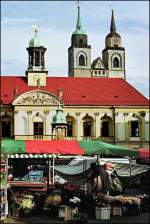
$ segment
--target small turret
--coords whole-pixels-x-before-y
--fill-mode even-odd
[[[35,86],[37,85],[37,80],[39,81],[39,85],[41,86],[45,86],[46,84],[46,79],[47,71],[45,71],[45,53],[46,49],[43,44],[40,37],[39,38],[38,27],[36,26],[34,26],[34,37],[30,39],[29,43],[29,47],[27,48],[28,54],[28,68],[26,72],[26,74],[28,78],[28,85]]]

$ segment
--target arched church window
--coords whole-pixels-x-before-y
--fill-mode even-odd
[[[79,66],[85,66],[85,57],[81,54],[79,57]]]
[[[113,61],[113,67],[117,68],[121,65],[119,65],[119,60],[116,56]]]
[[[83,40],[81,39],[80,38],[79,43],[80,47],[84,46],[83,45]]]

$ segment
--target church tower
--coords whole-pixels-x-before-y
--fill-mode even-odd
[[[82,28],[80,16],[80,7],[78,4],[78,11],[77,20],[76,29],[73,33],[71,39],[71,45],[68,49],[68,76],[71,77],[91,77],[91,46],[88,45],[88,38],[86,34]]]
[[[125,79],[125,50],[123,46],[122,48],[121,37],[116,31],[114,13],[112,9],[112,15],[111,19],[110,32],[106,37],[105,42],[105,48],[102,52],[102,57],[104,66],[108,69],[108,77],[121,78]]]
[[[41,40],[38,34],[38,30],[39,29],[35,28],[35,35],[29,42],[29,47],[27,48],[28,54],[28,68],[26,72],[28,83],[29,86],[46,86],[46,76],[48,72],[46,71],[45,70],[45,57],[44,59],[46,49],[41,42]]]

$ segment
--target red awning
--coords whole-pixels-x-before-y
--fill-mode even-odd
[[[144,159],[149,158],[150,158],[150,153],[149,149],[144,148],[140,148],[139,153],[140,151],[140,158],[146,158]]]
[[[55,141],[43,140],[27,140],[29,141],[25,141],[26,147],[26,153],[32,153],[37,154],[41,153],[62,154],[66,154],[83,155],[84,153],[84,149],[81,148],[80,144],[76,141],[68,141],[64,140],[60,141],[54,140]]]

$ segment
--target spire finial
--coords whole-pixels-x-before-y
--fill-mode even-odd
[[[112,13],[111,22],[110,31],[111,33],[115,33],[116,31],[115,20],[114,15],[114,11],[112,9]]]
[[[76,30],[81,30],[82,26],[81,24],[80,13],[80,4],[79,0],[75,1],[77,2],[78,14],[77,19]]]
[[[36,24],[32,25],[32,27],[35,33],[35,35],[36,37],[39,31],[40,26]]]

